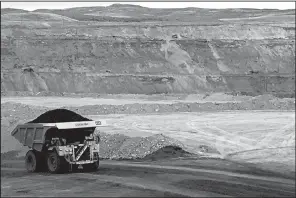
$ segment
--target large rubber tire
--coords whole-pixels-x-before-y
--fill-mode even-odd
[[[42,163],[39,159],[39,157],[36,151],[30,150],[26,153],[25,160],[26,168],[28,172],[36,172],[40,171],[41,167],[42,167]]]
[[[87,172],[94,172],[98,170],[99,168],[99,159],[98,161],[91,164],[87,164],[83,165],[83,170]]]
[[[47,159],[46,159],[48,171],[51,173],[62,173],[66,171],[67,169],[67,163],[63,157],[58,156],[57,152],[56,151],[52,151],[47,154]]]

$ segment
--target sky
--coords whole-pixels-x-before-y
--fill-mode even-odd
[[[36,9],[62,9],[74,7],[84,7],[103,6],[107,6],[111,5],[115,3],[130,4],[139,5],[144,7],[157,8],[181,8],[188,7],[211,8],[217,9],[230,8],[246,8],[269,9],[295,9],[295,2],[1,2],[1,8],[14,8],[27,10],[32,11]]]

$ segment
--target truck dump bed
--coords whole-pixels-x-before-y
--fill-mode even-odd
[[[101,120],[99,121],[86,121],[70,122],[48,123],[29,123],[17,125],[15,129],[12,131],[11,135],[15,138],[22,144],[38,151],[41,151],[43,146],[45,142],[45,136],[48,130],[52,129],[54,128],[59,130],[70,129],[74,129],[93,128],[94,131],[96,127],[99,127],[106,126],[106,122],[105,120]]]

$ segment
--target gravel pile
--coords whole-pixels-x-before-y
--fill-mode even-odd
[[[168,147],[184,148],[184,145],[178,141],[172,138],[159,134],[147,137],[129,137],[124,135],[118,134],[111,135],[105,133],[101,133],[100,157],[106,159],[140,159],[159,151],[164,148],[170,146]]]

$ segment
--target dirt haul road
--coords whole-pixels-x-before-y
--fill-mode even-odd
[[[272,177],[263,172],[254,174],[254,170],[249,169],[243,165],[215,160],[206,160],[207,168],[202,167],[203,161],[186,159],[188,160],[176,159],[172,161],[144,162],[109,161],[102,161],[100,170],[94,173],[76,173],[51,175],[44,173],[40,173],[30,174],[25,172],[23,161],[6,161],[2,162],[2,167],[7,163],[13,166],[1,168],[1,196],[106,196],[122,196],[143,197],[147,196],[168,197],[175,196],[198,197],[248,196],[295,196],[295,180],[287,179],[279,177]],[[231,171],[220,170],[226,167],[230,168]]]

